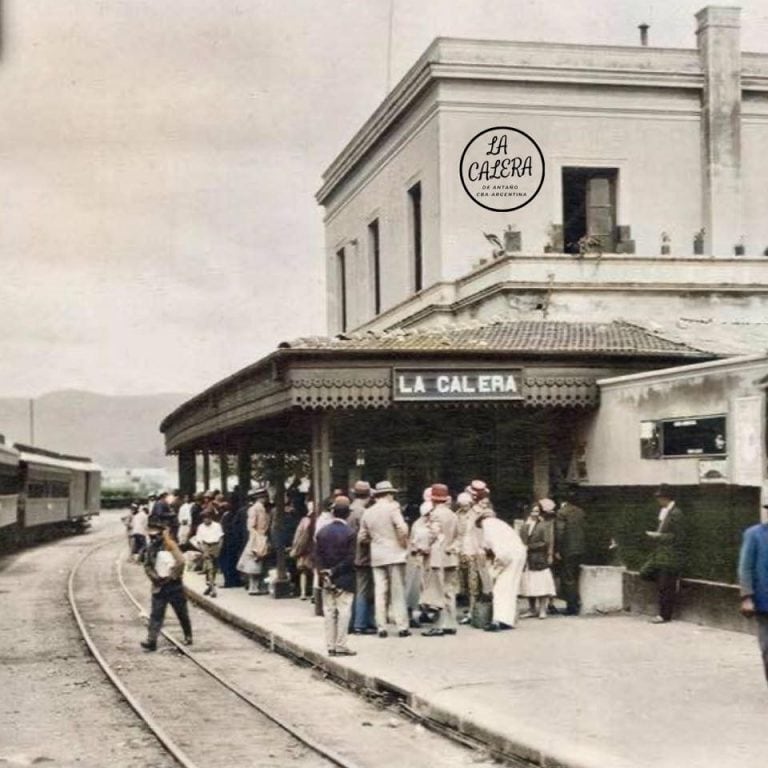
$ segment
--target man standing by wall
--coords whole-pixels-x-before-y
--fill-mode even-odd
[[[410,635],[406,605],[404,584],[408,534],[408,527],[403,518],[399,503],[395,499],[396,490],[388,480],[377,483],[374,493],[377,501],[363,513],[358,540],[363,544],[370,542],[375,598],[375,616],[379,637],[387,638],[387,617],[389,613],[397,627],[399,637],[406,637]]]
[[[566,602],[565,615],[578,615],[581,608],[579,589],[580,568],[586,551],[586,542],[584,528],[585,511],[571,502],[570,493],[566,491],[555,520],[555,557],[559,564],[562,597]]]
[[[657,531],[646,531],[654,546],[654,550],[640,572],[640,577],[657,583],[658,593],[659,613],[651,622],[659,624],[670,622],[673,617],[679,578],[685,562],[685,542],[684,519],[682,511],[676,504],[673,491],[667,484],[661,484],[655,494],[660,510]]]
[[[768,683],[768,521],[749,528],[744,532],[739,563],[739,579],[742,597],[740,611],[747,618],[755,617],[757,623],[759,644],[763,662],[766,680]],[[768,505],[763,505],[763,509],[768,509]]]
[[[344,496],[338,496],[334,501],[332,511],[335,518],[316,535],[316,562],[322,584],[326,640],[329,656],[352,656],[357,654],[346,645],[355,587],[355,571],[354,567],[356,544],[356,536],[346,521],[350,513],[350,500]]]

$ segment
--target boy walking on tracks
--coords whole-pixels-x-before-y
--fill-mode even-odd
[[[187,602],[182,583],[182,577],[185,561],[177,543],[173,539],[168,528],[156,519],[150,519],[148,526],[148,541],[144,563],[145,571],[152,584],[151,610],[148,628],[147,640],[140,643],[143,649],[154,652],[157,648],[157,640],[163,625],[167,605],[170,603],[176,613],[184,635],[184,643],[189,646],[192,642],[192,631]]]

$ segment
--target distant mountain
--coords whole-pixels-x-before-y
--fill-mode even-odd
[[[34,400],[34,442],[36,446],[65,453],[88,456],[106,468],[139,467],[165,467],[168,463],[159,426],[161,420],[191,395],[174,393],[134,396],[110,396],[75,390],[66,390],[46,394]],[[30,443],[29,399],[20,398],[0,398],[0,433],[6,436],[6,442]]]

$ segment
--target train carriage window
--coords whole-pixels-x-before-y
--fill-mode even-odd
[[[0,464],[0,495],[11,495],[19,493],[19,483],[16,469],[12,467],[6,467]]]
[[[45,498],[47,495],[45,482],[39,481],[28,482],[27,495],[30,498]]]
[[[49,492],[50,498],[69,498],[69,483],[53,481],[49,485]]]

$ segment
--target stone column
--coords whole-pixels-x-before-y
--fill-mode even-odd
[[[741,146],[740,133],[741,111],[740,10],[735,7],[717,7],[709,6],[697,13],[697,40],[704,80],[702,107],[703,209],[703,226],[705,230],[705,252],[717,256],[732,256],[742,236],[741,213]]]
[[[193,495],[196,491],[196,455],[194,449],[181,449],[178,454],[179,489],[182,495]]]

